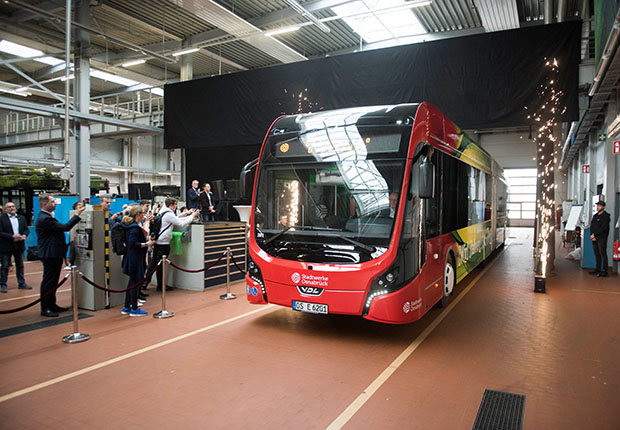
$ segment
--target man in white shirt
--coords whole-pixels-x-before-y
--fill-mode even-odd
[[[178,201],[172,197],[165,200],[165,207],[158,213],[161,217],[161,225],[158,236],[157,236],[152,259],[151,260],[152,264],[149,264],[148,273],[159,262],[164,255],[170,256],[170,241],[172,237],[172,232],[173,226],[178,226],[182,227],[188,225],[200,215],[200,211],[189,211],[178,217],[175,214]],[[160,266],[157,271],[157,277],[158,285],[157,290],[161,290],[162,286],[162,267]]]
[[[8,269],[10,265],[11,257],[15,260],[16,274],[19,289],[32,289],[25,283],[24,274],[23,256],[25,249],[25,240],[29,233],[25,218],[21,215],[16,214],[16,205],[12,202],[5,203],[4,212],[0,217],[0,257],[1,263],[0,290],[3,294],[7,292]]]

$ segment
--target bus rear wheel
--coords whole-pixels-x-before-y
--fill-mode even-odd
[[[439,307],[444,307],[448,305],[451,300],[453,294],[456,281],[456,272],[455,267],[453,261],[451,257],[449,257],[446,262],[444,270],[443,283],[443,294],[441,299],[439,303]]]

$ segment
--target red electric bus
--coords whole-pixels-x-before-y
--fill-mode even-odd
[[[506,186],[502,170],[492,158],[434,106],[425,102],[390,106],[359,107],[280,117],[271,125],[263,144],[256,173],[250,223],[248,272],[246,276],[248,301],[257,304],[275,303],[302,312],[357,315],[383,323],[407,323],[419,319],[436,304],[447,305],[456,284],[504,243],[506,222]]]

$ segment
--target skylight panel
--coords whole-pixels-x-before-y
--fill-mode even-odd
[[[368,43],[373,43],[390,40],[396,41],[397,38],[427,33],[405,0],[360,0],[331,8],[333,12],[340,17]]]

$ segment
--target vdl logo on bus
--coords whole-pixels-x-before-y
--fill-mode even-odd
[[[323,288],[314,287],[308,286],[297,286],[298,291],[303,295],[310,296],[320,296],[324,290]]]

